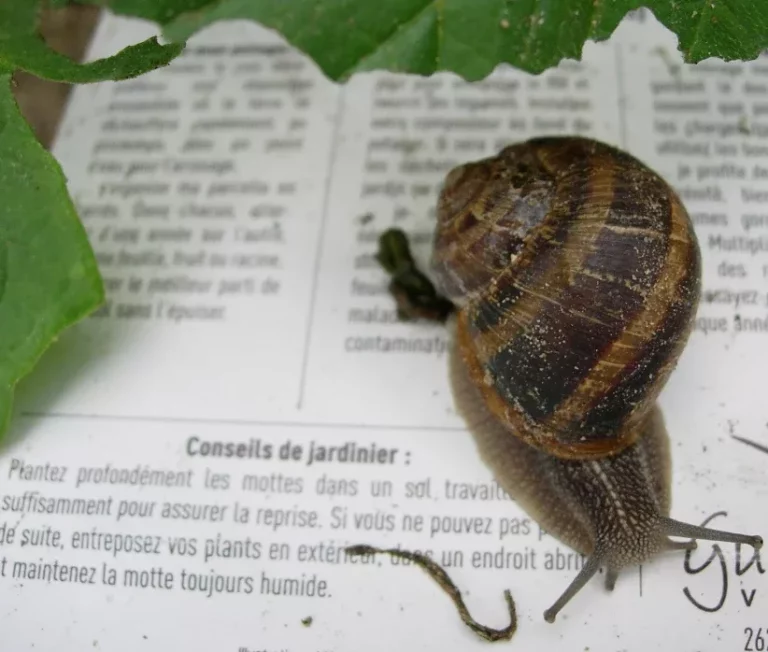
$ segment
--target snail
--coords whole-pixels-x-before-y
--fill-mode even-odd
[[[695,548],[695,538],[762,546],[762,537],[710,529],[670,519],[671,463],[669,438],[657,400],[689,339],[699,300],[702,258],[692,223],[679,197],[664,179],[632,155],[602,142],[578,137],[540,137],[506,147],[494,156],[459,166],[448,172],[438,198],[431,266],[434,285],[415,268],[402,238],[394,231],[383,234],[379,259],[390,272],[401,315],[447,321],[451,334],[449,365],[453,398],[475,441],[480,456],[509,495],[550,534],[586,557],[580,572],[543,616],[550,623],[600,568],[605,567],[606,587],[612,590],[623,567],[644,563],[664,550]]]

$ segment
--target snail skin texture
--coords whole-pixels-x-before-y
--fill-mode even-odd
[[[699,527],[669,519],[671,479],[670,445],[662,416],[656,402],[690,335],[700,293],[701,257],[693,226],[679,198],[663,179],[631,155],[602,143],[582,138],[547,137],[509,146],[493,157],[461,166],[449,172],[439,198],[432,267],[438,289],[457,306],[448,324],[451,329],[450,376],[456,405],[476,440],[479,454],[511,497],[549,533],[588,558],[573,582],[543,616],[549,622],[601,567],[606,567],[606,586],[612,588],[622,567],[643,563],[663,550],[693,548],[694,541],[673,541],[670,536],[744,543],[759,549],[762,538]]]

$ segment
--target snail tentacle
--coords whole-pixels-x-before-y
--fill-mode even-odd
[[[747,544],[758,550],[763,546],[763,538],[756,535],[748,535],[698,526],[674,520],[665,516],[659,519],[663,531],[666,535],[733,543]]]
[[[602,563],[602,557],[598,554],[594,554],[589,557],[578,574],[571,583],[553,605],[544,612],[544,619],[551,624],[555,621],[557,615],[562,609],[588,582],[596,573],[599,569]]]

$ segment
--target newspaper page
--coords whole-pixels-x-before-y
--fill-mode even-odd
[[[694,552],[672,551],[622,573],[612,594],[598,575],[549,624],[542,617],[585,561],[542,529],[499,486],[481,460],[452,399],[447,374],[447,333],[441,325],[398,322],[385,275],[373,257],[381,231],[395,225],[408,232],[420,263],[429,259],[437,193],[449,168],[535,135],[580,134],[623,147],[662,174],[679,192],[697,228],[704,265],[703,296],[691,340],[660,399],[673,446],[672,518],[743,533],[768,535],[768,411],[764,396],[768,351],[768,60],[681,66],[675,38],[645,12],[626,18],[610,41],[586,44],[583,57],[535,77],[503,66],[482,82],[468,83],[448,73],[424,77],[377,72],[356,75],[344,86],[332,83],[305,57],[272,32],[245,21],[220,23],[198,34],[172,65],[134,80],[77,87],[54,147],[105,278],[108,300],[96,314],[66,332],[19,388],[12,429],[0,455],[0,646],[1,650],[288,652],[426,651],[506,649],[760,651],[768,646],[768,578],[764,561],[748,546],[702,541]],[[510,641],[488,644],[465,626],[445,593],[417,567],[393,557],[350,557],[344,548],[357,543],[426,553],[451,575],[474,618],[492,628],[509,624],[503,592],[509,589],[517,607],[518,629]],[[89,56],[99,58],[157,32],[148,23],[108,17],[101,24]]]

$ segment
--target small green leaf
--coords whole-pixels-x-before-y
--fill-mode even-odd
[[[470,80],[484,78],[502,61],[535,74],[557,65],[564,58],[580,59],[584,41],[607,39],[628,12],[643,6],[652,10],[659,20],[679,36],[680,48],[687,62],[695,62],[714,55],[724,59],[752,59],[768,46],[768,0],[384,0],[295,0],[278,2],[271,0],[93,0],[118,12],[159,21],[169,39],[183,41],[200,29],[222,19],[251,19],[280,32],[291,44],[311,56],[330,79],[343,80],[358,71],[379,69],[426,74],[448,69]]]
[[[103,302],[104,294],[94,255],[68,194],[64,178],[57,162],[39,143],[19,111],[11,91],[10,74],[0,75],[0,195],[4,199],[0,203],[0,437],[5,432],[10,414],[14,387],[19,379],[31,371],[38,359],[62,330],[87,315]]]
[[[24,35],[0,39],[0,67],[7,70],[21,69],[42,78],[58,81],[74,83],[85,83],[109,80],[120,80],[138,76],[156,68],[166,65],[182,51],[183,44],[160,45],[155,38],[128,47],[111,57],[84,64],[79,64],[49,48],[42,39],[35,35]]]
[[[120,80],[138,76],[167,64],[183,50],[184,43],[160,45],[155,37],[129,47],[110,57],[82,65],[49,48],[37,32],[39,15],[44,7],[59,7],[66,4],[66,0],[0,0],[0,73],[23,70],[39,77],[55,81],[71,83],[85,83],[109,80]],[[178,1],[188,9],[195,6],[193,0]],[[160,0],[159,4],[163,7],[164,1]]]

